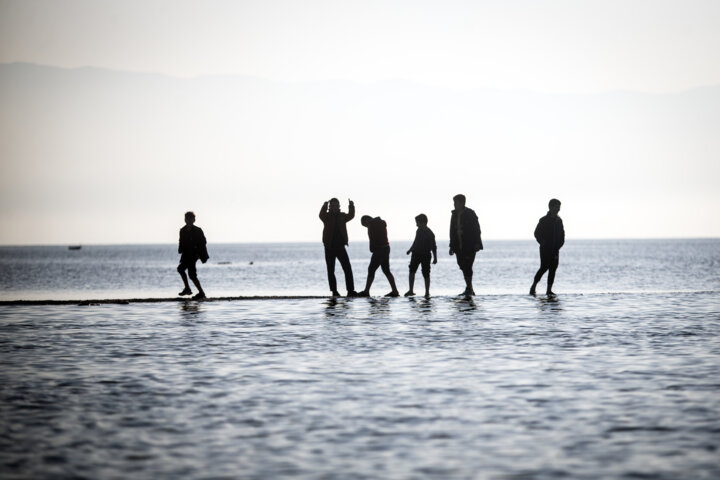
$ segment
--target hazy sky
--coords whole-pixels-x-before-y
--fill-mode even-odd
[[[638,139],[622,119],[610,123],[601,108],[584,115],[574,137],[568,136],[567,117],[549,125],[542,117],[517,128],[508,118],[496,126],[484,120],[473,123],[472,109],[444,109],[435,100],[473,98],[479,88],[517,93],[517,99],[491,107],[499,113],[531,92],[546,94],[530,115],[552,108],[553,94],[562,105],[596,103],[608,94],[631,90],[669,106],[689,88],[720,85],[720,3],[716,1],[609,0],[597,1],[211,1],[0,0],[0,63],[24,62],[66,68],[89,66],[124,72],[148,72],[186,79],[210,75],[235,75],[234,93],[247,75],[283,86],[305,85],[302,102],[293,95],[286,115],[281,101],[272,105],[273,118],[295,118],[299,123],[261,120],[252,124],[252,138],[245,139],[236,115],[215,98],[198,115],[216,125],[167,122],[170,117],[193,115],[185,89],[177,110],[159,112],[151,99],[132,113],[161,122],[150,136],[142,121],[122,139],[133,166],[148,169],[149,183],[80,181],[92,156],[95,179],[116,174],[118,145],[102,141],[112,137],[98,109],[91,150],[70,134],[59,140],[51,132],[63,122],[64,110],[32,104],[33,114],[48,120],[40,124],[0,114],[6,132],[0,134],[3,186],[0,243],[133,243],[174,241],[184,209],[194,209],[212,241],[318,240],[321,224],[315,219],[321,202],[331,196],[356,199],[359,212],[388,218],[392,237],[411,238],[414,217],[420,210],[428,212],[438,236],[445,239],[452,194],[463,191],[477,211],[487,238],[528,238],[549,197],[561,197],[569,238],[612,237],[720,236],[718,170],[717,112],[700,111],[686,132],[659,120],[654,126],[646,109],[637,117],[645,121]],[[312,109],[312,90],[321,102],[330,101],[321,87],[336,88],[340,80],[342,103],[364,108],[344,96],[368,94],[373,102],[393,91],[387,80],[430,86],[433,103],[408,114],[422,93],[409,104],[387,103],[406,110],[402,116],[377,103],[369,111],[332,117],[332,109]],[[607,161],[615,169],[628,169],[630,181],[616,182],[597,174],[597,163]],[[428,122],[410,127],[382,124],[381,118],[413,119],[412,115],[427,115]],[[56,188],[82,196],[83,202],[47,196]],[[614,113],[631,111],[637,104],[616,105],[622,95],[612,98]],[[47,161],[53,174],[26,179]],[[350,241],[365,241],[363,229],[354,224]],[[9,103],[9,82],[0,83],[0,99]],[[331,139],[328,131],[338,119],[345,122]],[[51,155],[62,158],[63,169],[53,170]],[[265,110],[263,104],[247,111],[260,118]],[[193,159],[206,166],[189,174]],[[326,138],[311,129],[315,123],[329,134]],[[171,207],[152,198],[171,196]],[[178,141],[171,150],[157,139]],[[144,198],[142,203],[127,199],[127,194]],[[652,158],[642,158],[657,145]],[[593,158],[587,169],[583,158]]]
[[[717,55],[720,40],[720,3],[713,0],[666,1],[662,0],[543,1],[533,0],[486,1],[381,1],[209,0],[197,1],[175,0],[2,1],[0,13],[0,62],[24,61],[64,67],[99,66],[122,70],[166,73],[171,75],[234,74],[251,75],[282,81],[340,79],[368,81],[402,78],[441,86],[519,88],[558,92],[596,92],[617,89],[663,92],[720,83],[720,62]]]

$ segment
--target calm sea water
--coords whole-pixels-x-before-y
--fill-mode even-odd
[[[716,268],[720,260],[720,240],[572,242],[564,249],[553,299],[525,294],[537,265],[537,251],[530,242],[490,242],[477,260],[477,296],[469,301],[450,295],[462,289],[460,274],[444,250],[433,276],[434,298],[277,299],[113,305],[0,305],[0,478],[491,478],[495,479],[720,478],[720,287]],[[83,248],[79,253],[60,248],[0,248],[3,298],[124,298],[173,295],[179,288],[172,246]],[[209,294],[326,294],[322,249],[314,245],[214,245],[210,262],[199,269]],[[393,252],[393,266],[401,288],[407,287],[405,244]],[[358,281],[364,281],[368,253],[358,248],[351,253]],[[373,290],[385,294],[387,283]]]
[[[0,247],[0,300],[171,297],[181,290],[182,285],[176,269],[179,258],[175,245],[154,245],[150,246],[86,246],[76,252],[63,247]],[[713,291],[720,290],[720,239],[697,240],[653,240],[571,241],[561,250],[561,263],[555,286],[556,292],[573,293]],[[205,264],[198,263],[198,274],[208,296],[273,295],[325,295],[329,293],[321,243],[299,244],[247,244],[209,245],[210,261]],[[534,241],[494,242],[488,240],[485,251],[479,252],[475,265],[475,289],[478,294],[518,294],[527,292],[539,263],[537,245]],[[442,241],[439,251],[439,259],[432,271],[432,293],[443,295],[457,294],[465,288],[454,257],[450,257]],[[408,242],[394,242],[391,246],[391,268],[402,291],[407,289]],[[358,292],[364,285],[370,255],[366,242],[353,242],[349,250]],[[390,287],[379,271],[371,293],[377,295],[387,293]],[[339,264],[336,269],[339,286],[344,293],[344,278]],[[418,272],[415,291],[422,291],[422,276]]]

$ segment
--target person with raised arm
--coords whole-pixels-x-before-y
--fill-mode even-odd
[[[328,201],[324,202],[319,213],[319,217],[323,224],[322,242],[323,241],[329,286],[333,297],[341,296],[337,290],[337,281],[335,275],[335,268],[336,260],[339,261],[344,273],[347,292],[347,296],[356,296],[357,294],[354,289],[354,281],[351,264],[346,249],[349,242],[346,224],[355,217],[355,209],[353,201],[349,199],[348,213],[341,212],[340,203],[337,198],[333,198]]]

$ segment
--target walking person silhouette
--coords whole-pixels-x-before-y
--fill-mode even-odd
[[[340,263],[344,273],[347,292],[348,297],[357,295],[354,289],[354,280],[350,261],[345,247],[349,244],[346,224],[355,217],[355,209],[353,201],[349,199],[348,213],[341,212],[339,199],[333,198],[328,201],[324,202],[318,215],[323,224],[323,232],[322,237],[325,253],[325,257],[329,286],[333,297],[341,296],[337,290],[337,281],[335,275],[336,258]]]
[[[191,211],[187,211],[184,218],[186,225],[181,228],[179,234],[179,241],[178,252],[181,256],[177,270],[181,277],[184,284],[184,289],[178,294],[181,296],[192,294],[188,280],[188,275],[199,292],[191,298],[198,300],[205,299],[206,297],[196,273],[196,263],[198,259],[204,264],[209,258],[206,246],[207,242],[202,229],[194,225],[195,219],[195,214]]]
[[[370,288],[374,280],[375,272],[379,266],[387,279],[391,287],[391,291],[385,296],[394,297],[399,296],[394,277],[391,272],[389,264],[390,248],[387,232],[387,223],[379,217],[371,217],[366,215],[361,218],[361,224],[368,229],[369,247],[372,254],[367,277],[365,289],[357,294],[360,296],[369,296]]]
[[[425,286],[425,297],[430,298],[429,288],[430,286],[430,261],[432,255],[432,263],[437,265],[437,251],[434,233],[428,227],[428,217],[424,214],[420,214],[415,217],[417,228],[416,235],[413,243],[406,253],[412,254],[409,266],[409,290],[404,294],[407,297],[416,295],[413,290],[414,286],[415,276],[418,266],[422,265],[421,270]]]
[[[473,210],[465,206],[466,200],[465,195],[459,194],[453,198],[455,208],[452,212],[450,226],[450,247],[449,254],[456,256],[457,263],[463,274],[466,286],[465,290],[461,295],[468,297],[475,294],[472,283],[473,273],[473,265],[477,251],[482,250],[483,246],[481,238],[481,232],[478,218]]]
[[[546,295],[551,296],[555,296],[552,288],[559,263],[559,250],[564,245],[565,235],[562,219],[558,215],[561,205],[560,201],[554,198],[549,201],[548,206],[549,210],[547,214],[539,220],[534,233],[535,238],[539,244],[540,258],[540,267],[535,276],[529,294],[535,296],[537,286],[545,272],[549,271],[547,281]]]

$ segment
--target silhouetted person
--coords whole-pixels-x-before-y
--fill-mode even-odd
[[[540,219],[534,232],[534,236],[539,244],[540,258],[541,265],[534,278],[533,284],[530,289],[530,295],[535,295],[537,286],[545,272],[549,270],[547,282],[547,286],[546,295],[554,295],[552,287],[559,262],[559,250],[564,244],[565,237],[564,228],[562,220],[558,215],[562,203],[556,199],[550,199],[548,206],[549,210],[547,214]]]
[[[324,224],[322,237],[325,251],[325,256],[329,286],[333,296],[337,297],[341,296],[337,290],[337,283],[335,275],[335,260],[339,260],[344,273],[346,288],[349,296],[355,296],[353,273],[348,255],[345,247],[349,244],[346,223],[354,219],[355,213],[354,203],[349,199],[348,213],[341,212],[339,200],[333,197],[329,202],[324,202],[319,214],[319,218]]]
[[[413,243],[406,253],[412,254],[409,266],[409,289],[404,296],[414,296],[415,294],[413,290],[414,286],[415,276],[418,266],[422,265],[421,270],[425,285],[425,297],[430,298],[429,288],[430,286],[430,266],[431,254],[433,264],[437,264],[437,251],[434,233],[427,227],[428,221],[426,214],[419,214],[415,219],[417,227],[416,235]]]
[[[192,294],[188,280],[188,275],[199,292],[192,298],[197,300],[206,298],[205,294],[197,277],[196,268],[196,263],[198,259],[204,264],[209,258],[206,246],[207,242],[202,229],[194,225],[195,220],[195,216],[193,212],[185,212],[185,221],[186,225],[181,228],[179,234],[179,244],[178,253],[181,254],[180,263],[177,269],[184,283],[184,290],[179,293],[180,296]]]
[[[374,280],[375,273],[378,267],[381,268],[391,286],[391,291],[386,296],[395,297],[399,295],[389,264],[390,248],[388,239],[386,222],[379,217],[372,218],[366,215],[361,218],[361,224],[368,229],[369,247],[372,253],[365,289],[357,295],[364,296],[369,296],[370,288]]]
[[[472,284],[473,272],[473,265],[477,251],[482,250],[483,246],[481,238],[481,231],[477,216],[473,210],[465,206],[466,200],[465,195],[459,194],[453,198],[455,208],[452,212],[450,226],[450,246],[449,255],[456,255],[457,263],[463,274],[466,285],[466,288],[462,295],[469,296],[475,294]]]

